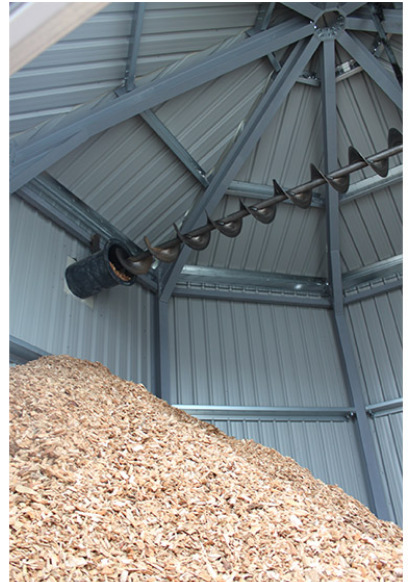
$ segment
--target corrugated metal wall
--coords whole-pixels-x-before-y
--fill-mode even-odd
[[[249,217],[244,220],[239,237],[229,239],[217,232],[212,233],[209,246],[203,251],[192,253],[188,264],[251,271],[317,277],[325,277],[327,270],[325,227],[325,215],[322,209],[312,207],[306,211],[288,204],[280,204],[277,210],[277,218],[271,225],[264,225]],[[223,198],[213,214],[215,219],[237,211],[239,207],[239,199],[228,196]],[[248,199],[247,204],[254,203]]]
[[[396,290],[383,295],[352,304],[347,309],[347,315],[365,393],[366,404],[375,404],[402,397],[402,290]]]
[[[398,525],[403,526],[403,453],[402,449],[403,439],[403,415],[400,411],[399,413],[389,413],[382,415],[374,416],[373,421],[373,431],[376,439],[377,453],[383,473],[383,480],[388,499],[388,505],[391,517]]]
[[[329,310],[279,305],[265,305],[179,297],[172,300],[169,306],[169,334],[172,402],[238,438],[250,438],[293,458],[325,482],[338,485],[366,505],[368,500],[355,421],[322,417],[296,419],[289,414],[281,418],[266,415],[261,407],[324,407],[330,417],[330,409],[350,406],[332,325],[332,315]],[[401,291],[396,291],[348,306],[348,319],[356,353],[364,378],[366,404],[376,404],[401,397]],[[398,524],[402,525],[402,415],[392,411],[374,415],[371,422],[391,517]],[[217,412],[194,410],[194,405],[213,406]],[[244,407],[241,412],[228,413],[228,407]],[[259,407],[259,418],[255,409],[245,415],[245,407]]]
[[[277,305],[265,305],[184,298],[177,298],[170,303],[170,353],[173,400],[181,406],[196,405],[263,407],[348,407],[349,402],[334,337],[330,312],[328,310]],[[239,418],[226,412],[213,415],[209,413],[197,414],[202,419],[211,422],[227,433],[238,438],[250,438],[293,458],[302,465],[309,468],[315,476],[328,483],[337,484],[350,494],[367,504],[367,493],[361,466],[354,422],[344,418],[333,420],[326,418],[298,419],[265,417],[262,413],[258,419],[255,411],[245,418],[245,409]]]
[[[349,202],[340,206],[340,236],[342,267],[344,272],[354,270],[393,257],[402,253],[402,186],[402,182],[392,186]]]
[[[185,298],[179,298],[170,304],[170,338],[171,382],[173,390],[173,401],[182,404],[200,404],[246,406],[348,406],[349,402],[335,342],[330,314],[327,310],[276,305],[266,305]]]
[[[325,483],[336,484],[342,488],[349,494],[368,506],[368,499],[361,466],[354,425],[352,421],[335,421],[257,420],[223,420],[200,417],[214,424],[223,431],[239,439],[250,439],[275,449],[285,456],[291,457],[301,465],[309,469],[315,478],[321,479]]]
[[[16,133],[30,128],[59,114],[67,112],[77,105],[88,102],[118,87],[122,82],[125,74],[135,2],[112,2],[54,45],[50,47],[13,76],[10,81],[10,94],[11,132]],[[253,25],[257,12],[257,3],[241,3],[231,8],[228,3],[194,2],[171,3],[150,2],[146,4],[136,72],[137,77],[148,75],[157,75],[159,71],[188,57],[238,35]]]
[[[152,384],[152,370],[151,353],[152,323],[151,294],[137,285],[125,288],[119,286],[104,291],[89,300],[81,301],[65,290],[64,274],[68,257],[80,259],[88,255],[89,251],[55,225],[43,217],[14,195],[10,202],[10,334],[46,352],[57,354],[65,354],[93,361],[100,361],[114,373],[124,378],[143,383],[149,388]]]
[[[352,305],[347,308],[347,315],[363,386],[366,402],[372,406],[402,398],[403,391],[402,378],[402,290],[396,290]],[[377,454],[383,470],[383,478],[385,489],[389,497],[389,506],[393,519],[402,527],[402,442],[403,436],[402,413],[391,409],[374,415],[371,423],[377,449]]]

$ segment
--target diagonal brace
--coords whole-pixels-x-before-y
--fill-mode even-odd
[[[381,64],[364,45],[359,39],[353,35],[345,31],[338,36],[337,40],[342,47],[362,66],[365,71],[384,92],[395,104],[401,111],[402,107],[402,90],[397,80],[385,70]]]
[[[313,36],[308,42],[304,40],[299,42],[293,50],[286,62],[261,100],[252,116],[244,127],[242,132],[224,159],[218,171],[211,181],[209,186],[189,214],[182,228],[183,233],[193,229],[202,222],[206,222],[205,213],[211,213],[216,207],[239,170],[248,157],[294,85],[300,73],[308,63],[321,42],[317,37]],[[162,300],[168,300],[172,293],[182,269],[186,262],[191,251],[185,244],[176,261],[164,276],[164,285],[161,292]]]

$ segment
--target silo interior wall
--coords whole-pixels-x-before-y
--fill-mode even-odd
[[[345,417],[330,419],[330,409],[351,406],[336,345],[331,314],[327,309],[297,307],[285,305],[267,305],[186,298],[176,298],[170,303],[169,330],[172,400],[188,410],[188,405],[206,405],[222,407],[215,416],[208,414],[199,416],[235,437],[252,439],[293,458],[325,482],[338,485],[365,504],[368,503],[365,478],[363,474],[355,422]],[[265,416],[261,407],[326,408],[328,413],[307,418]],[[260,407],[259,417],[253,411],[246,417],[229,416],[225,406]]]
[[[365,393],[365,399],[368,404],[376,404],[402,397],[402,290],[397,290],[355,303],[350,304],[347,309],[348,322],[354,344],[358,364]]]
[[[136,284],[130,287],[117,286],[85,300],[81,300],[70,293],[65,282],[65,271],[69,258],[81,259],[91,254],[88,249],[49,220],[45,218],[16,196],[10,198],[10,305],[9,328],[10,335],[31,345],[44,352],[55,354],[65,354],[93,361],[99,361],[120,377],[145,384],[149,388],[152,384],[151,340],[152,332],[152,321],[151,294]]]
[[[176,297],[169,301],[168,339],[170,368],[171,402],[182,406],[197,405],[244,407],[326,407],[329,415],[311,418],[235,416],[208,415],[204,417],[237,438],[251,438],[292,457],[324,481],[341,486],[347,492],[367,504],[367,492],[362,468],[355,421],[345,418],[330,418],[330,408],[349,407],[350,403],[334,334],[331,311],[325,309]],[[64,275],[69,257],[79,259],[89,255],[89,249],[13,195],[10,201],[10,335],[49,353],[70,355],[103,363],[114,373],[155,390],[157,362],[153,295],[136,284],[131,287],[114,287],[86,300],[77,299],[66,288]],[[348,306],[347,316],[367,406],[402,398],[402,322],[401,291],[394,291]],[[402,525],[402,413],[393,410],[372,416],[371,424],[391,513],[397,523]]]
[[[330,312],[325,309],[222,301],[191,298],[176,298],[170,305],[170,347],[172,398],[174,403],[244,406],[338,407],[350,405],[340,359],[338,355]]]
[[[351,305],[347,308],[347,315],[358,366],[367,404],[377,407],[377,411],[372,414],[371,425],[378,456],[382,470],[383,481],[388,497],[388,506],[394,520],[402,527],[403,471],[402,444],[403,440],[403,425],[401,407],[397,405],[402,401],[403,390],[402,375],[402,290],[398,289]]]

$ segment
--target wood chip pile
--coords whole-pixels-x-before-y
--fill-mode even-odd
[[[195,581],[216,582],[285,580],[308,581],[402,580],[402,531],[394,524],[378,520],[367,508],[335,486],[325,485],[291,459],[253,442],[233,439],[209,424],[195,419],[151,395],[143,386],[122,380],[100,364],[62,356],[45,357],[10,370],[10,581],[114,581],[118,582]]]

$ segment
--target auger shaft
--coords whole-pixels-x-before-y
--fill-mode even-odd
[[[388,159],[393,156],[402,153],[402,135],[397,129],[390,129],[388,137],[388,148],[369,157],[365,158],[350,146],[349,153],[350,164],[325,175],[311,164],[311,180],[286,191],[274,181],[274,197],[247,206],[241,201],[239,210],[215,221],[207,217],[207,224],[183,234],[175,226],[177,237],[161,244],[157,247],[153,247],[145,236],[145,242],[149,249],[135,256],[125,257],[119,253],[117,258],[124,268],[134,274],[142,274],[148,271],[152,263],[153,256],[166,262],[173,262],[178,256],[177,247],[184,243],[196,250],[203,250],[209,243],[208,233],[215,229],[219,230],[224,234],[231,237],[237,236],[241,229],[241,222],[244,217],[251,214],[262,222],[271,222],[274,218],[274,212],[269,219],[262,219],[260,211],[273,206],[289,199],[295,204],[305,208],[311,205],[312,190],[329,182],[340,192],[344,193],[348,189],[349,183],[348,178],[350,174],[369,166],[381,176],[385,176],[388,172]],[[194,241],[189,242],[194,237]]]

